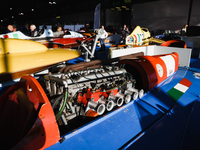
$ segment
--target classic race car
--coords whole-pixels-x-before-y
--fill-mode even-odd
[[[28,36],[24,34],[20,31],[17,31],[5,34],[1,34],[0,37],[1,38],[6,38],[23,39],[27,39],[39,42],[39,43],[43,44],[49,48],[60,48],[58,47],[64,48],[68,48],[77,47],[78,45],[79,44],[75,41],[78,40],[86,41],[90,41],[94,38],[91,37],[87,38],[81,34],[77,32],[73,31],[65,30],[63,31],[63,35],[58,37],[56,37],[51,29],[42,29],[38,34],[38,36],[32,37]]]
[[[199,127],[200,123],[198,116],[200,104],[200,69],[194,68],[179,66],[180,60],[178,53],[174,52],[173,53],[153,56],[146,56],[142,53],[138,53],[122,57],[105,60],[97,60],[71,65],[61,63],[53,66],[48,66],[48,73],[29,75],[22,75],[20,81],[13,84],[9,87],[4,87],[1,91],[0,102],[0,118],[1,146],[7,149],[165,149],[198,149],[200,145],[198,141],[200,133]],[[10,58],[8,53],[4,53],[0,59]],[[79,57],[75,51],[70,53],[76,54],[72,57]],[[13,42],[2,44],[3,45],[10,44]],[[66,56],[70,52],[66,50]],[[56,51],[53,57],[57,56]],[[1,85],[6,85],[4,81]],[[9,75],[13,72],[7,72]],[[6,70],[1,75],[6,73]]]

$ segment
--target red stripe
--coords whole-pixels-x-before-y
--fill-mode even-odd
[[[188,87],[191,87],[189,86],[193,83],[192,82],[185,78],[183,78],[179,83]]]
[[[4,38],[9,38],[9,36],[7,35],[3,35]]]
[[[136,35],[132,35],[135,37],[135,45],[137,43],[137,39]]]

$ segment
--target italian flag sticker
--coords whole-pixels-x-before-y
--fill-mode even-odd
[[[189,88],[192,83],[192,82],[185,78],[184,78],[171,89],[167,92],[170,97],[175,101],[177,101]]]

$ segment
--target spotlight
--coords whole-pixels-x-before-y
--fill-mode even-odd
[[[18,15],[23,16],[25,14],[21,12],[22,13],[18,13]]]

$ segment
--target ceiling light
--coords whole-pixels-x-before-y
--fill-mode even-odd
[[[22,13],[18,13],[18,15],[23,16],[25,14],[21,12]]]
[[[54,1],[49,1],[50,6],[51,5],[55,5],[57,3]]]

